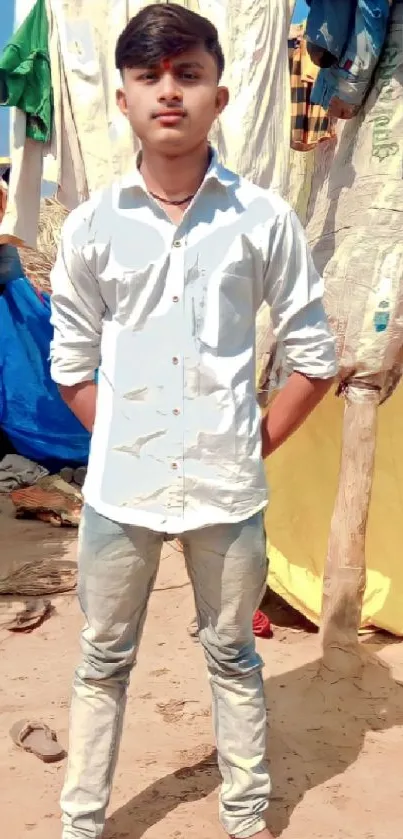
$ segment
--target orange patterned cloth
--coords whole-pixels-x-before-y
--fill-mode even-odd
[[[288,43],[291,84],[291,148],[301,151],[308,151],[316,146],[321,141],[335,138],[335,122],[321,106],[311,104],[310,99],[312,88],[319,69],[312,62],[307,50],[306,42],[303,36],[304,25],[291,27]]]
[[[23,518],[34,518],[56,526],[67,526],[78,527],[83,503],[80,490],[63,481],[59,475],[42,477],[35,485],[26,488],[13,490],[10,497],[16,509],[16,516]]]

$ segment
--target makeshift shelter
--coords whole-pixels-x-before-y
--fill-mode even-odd
[[[403,636],[401,549],[403,511],[401,497],[403,442],[401,431],[403,389],[399,383],[403,359],[403,247],[401,243],[401,210],[403,203],[403,3],[394,3],[388,38],[369,97],[356,118],[339,127],[338,146],[319,147],[315,152],[293,159],[290,196],[306,225],[317,268],[324,273],[327,310],[337,337],[341,386],[340,395],[344,397],[344,421],[341,401],[330,395],[297,435],[267,462],[267,473],[274,492],[266,520],[270,543],[268,550],[271,560],[270,582],[273,588],[318,625],[323,615],[322,637],[326,649],[355,649],[360,623],[376,625]],[[268,314],[262,313],[259,326],[260,380],[263,390],[268,387],[270,369],[272,386],[281,378],[281,359],[272,348],[263,346]],[[379,412],[378,440],[376,445],[379,403],[391,399]],[[324,571],[324,596],[322,605],[322,576]],[[337,476],[341,448],[341,471]],[[301,187],[301,173],[307,177]]]

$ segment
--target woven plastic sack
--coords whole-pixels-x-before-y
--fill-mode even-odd
[[[341,126],[336,148],[318,148],[308,211],[307,233],[317,268],[324,274],[326,293],[325,304],[336,336],[341,379],[362,378],[371,381],[381,388],[382,399],[389,394],[391,381],[396,382],[403,362],[403,246],[402,242],[403,170],[403,2],[397,2],[393,10],[387,42],[367,102],[357,117]]]

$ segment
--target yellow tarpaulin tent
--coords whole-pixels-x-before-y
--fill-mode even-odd
[[[271,490],[271,498],[266,517],[270,561],[269,584],[274,591],[317,625],[320,619],[322,592],[322,576],[326,554],[330,523],[337,487],[344,401],[331,394],[327,397],[297,434],[267,461],[266,468]],[[391,398],[380,408],[375,472],[368,526],[366,551],[368,574],[362,617],[362,625],[373,625],[403,636],[403,613],[402,602],[403,580],[403,383]]]

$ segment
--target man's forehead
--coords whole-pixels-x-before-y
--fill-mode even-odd
[[[161,62],[160,65],[164,70],[168,70],[177,67],[196,68],[203,69],[204,65],[203,61],[190,56],[187,54],[182,54],[177,56],[164,58]]]
[[[216,73],[216,63],[214,57],[206,50],[201,47],[179,53],[176,55],[165,55],[162,59],[132,67],[131,70],[137,72],[146,70],[163,72],[185,70],[204,72],[210,74]]]
[[[182,52],[178,54],[165,56],[157,65],[159,69],[169,70],[174,68],[183,67],[191,69],[204,69],[208,67],[210,63],[214,64],[214,60],[210,54],[204,49],[201,47],[196,47],[196,48]]]

